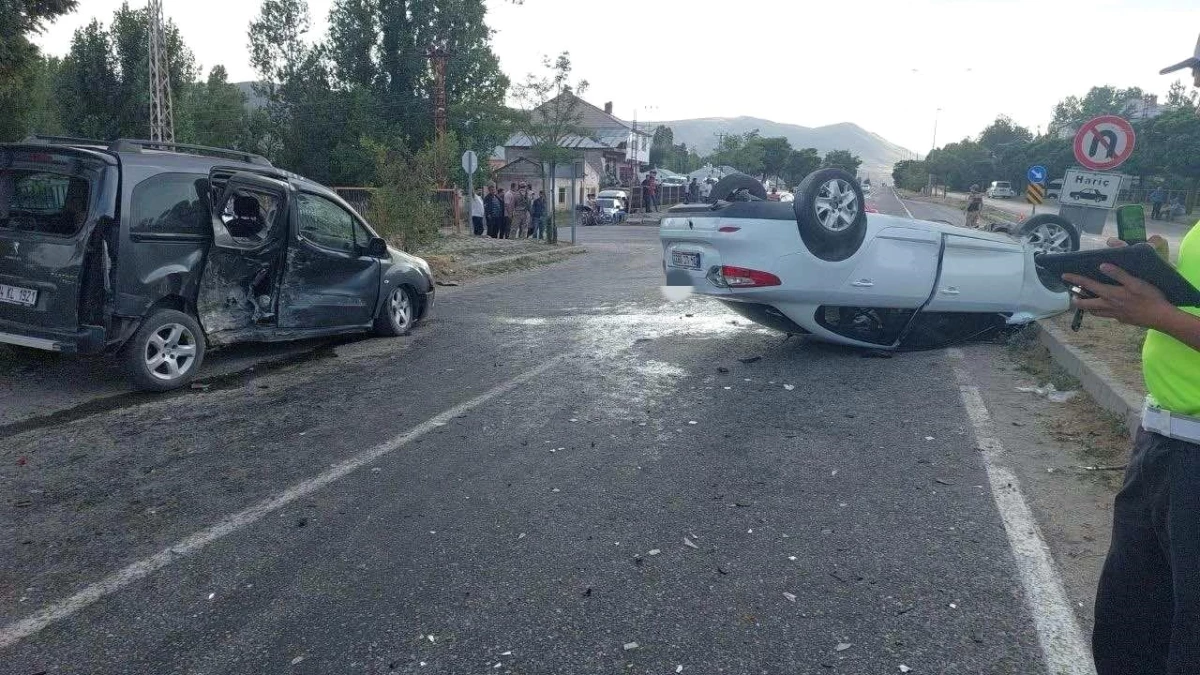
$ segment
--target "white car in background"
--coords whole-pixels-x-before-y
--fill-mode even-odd
[[[871,213],[853,176],[839,169],[822,169],[808,176],[796,190],[794,203],[766,201],[762,185],[749,176],[728,175],[713,187],[714,204],[674,206],[664,216],[659,231],[668,286],[690,286],[697,293],[717,299],[750,320],[792,334],[806,334],[821,340],[874,349],[931,348],[995,334],[1005,326],[1022,324],[1064,312],[1070,307],[1067,290],[1055,276],[1039,272],[1033,257],[1040,247],[1016,237],[939,223]],[[1045,214],[1024,224],[1034,232],[1047,222],[1060,226],[1061,217]]]
[[[985,192],[986,196],[990,198],[1006,199],[1015,197],[1016,194],[1012,187],[1010,182],[1006,181],[993,181]]]

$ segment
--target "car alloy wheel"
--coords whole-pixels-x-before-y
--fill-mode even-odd
[[[818,222],[827,230],[831,232],[842,232],[851,226],[857,218],[860,206],[856,194],[848,182],[839,178],[834,178],[821,185],[814,203],[814,209]]]
[[[389,299],[389,310],[391,318],[396,329],[401,332],[405,331],[410,327],[413,320],[413,311],[412,302],[408,292],[403,288],[397,288],[392,293]]]
[[[186,376],[194,365],[198,351],[196,337],[188,327],[177,323],[166,323],[151,334],[145,345],[144,358],[146,370],[155,378],[164,382],[172,382]]]
[[[1030,231],[1026,232],[1023,237],[1024,242],[1032,247],[1036,253],[1064,253],[1073,251],[1071,235],[1066,229],[1056,223],[1044,223]]]

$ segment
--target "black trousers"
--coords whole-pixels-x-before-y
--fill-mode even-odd
[[[1161,215],[1163,203],[1152,203],[1152,213],[1151,217],[1155,220],[1161,219]]]
[[[1200,446],[1139,430],[1123,486],[1115,501],[1112,541],[1097,592],[1093,649],[1098,675],[1192,675],[1200,672]]]
[[[485,231],[485,221],[484,217],[472,217],[473,234],[477,236],[483,235]]]
[[[510,238],[511,224],[512,220],[511,216],[505,216],[500,219],[500,227],[499,238],[506,239]]]
[[[487,235],[492,238],[497,238],[500,236],[501,224],[504,218],[500,217],[491,217],[487,219]]]

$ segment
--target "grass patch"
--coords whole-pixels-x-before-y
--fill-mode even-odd
[[[1145,388],[1142,370],[1141,349],[1147,333],[1146,329],[1122,324],[1114,320],[1086,315],[1078,333],[1070,330],[1070,324],[1074,313],[1069,312],[1048,320],[1058,330],[1066,342],[1107,365],[1116,379],[1138,395],[1145,395]]]
[[[498,240],[490,238],[444,232],[439,239],[422,250],[419,255],[429,262],[437,281],[460,281],[480,276],[519,271],[558,262],[585,250],[565,244],[548,244],[541,240],[519,239]]]

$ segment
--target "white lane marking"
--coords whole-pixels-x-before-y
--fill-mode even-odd
[[[55,623],[68,618],[100,600],[173,563],[199,552],[207,546],[256,522],[268,515],[335,482],[353,472],[399,449],[439,427],[444,426],[457,417],[506,393],[542,374],[573,354],[562,354],[432,418],[402,434],[342,461],[319,475],[301,482],[280,493],[197,532],[154,554],[133,563],[28,617],[9,624],[0,629],[0,649],[5,649]]]
[[[911,212],[908,208],[904,202],[904,200],[900,198],[894,187],[890,186],[888,187],[893,193],[894,196],[901,205],[904,210],[909,218],[910,219],[915,219]]]
[[[1092,656],[1078,624],[1077,618],[1069,603],[1051,553],[1023,496],[1015,472],[1004,464],[1004,450],[995,433],[994,424],[980,394],[963,365],[964,355],[960,349],[949,349],[951,364],[958,382],[961,399],[971,421],[978,445],[981,450],[993,497],[1001,516],[1016,563],[1028,607],[1032,616],[1048,671],[1052,675],[1096,675]]]

